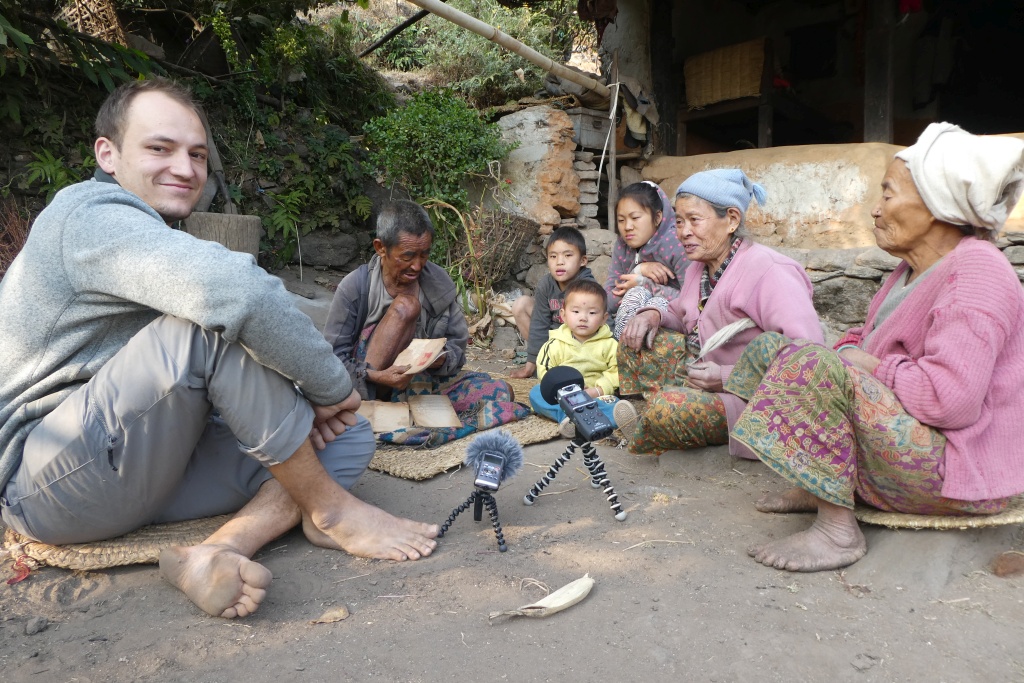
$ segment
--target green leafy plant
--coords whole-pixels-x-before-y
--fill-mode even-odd
[[[39,184],[46,193],[46,202],[49,203],[57,192],[65,187],[80,181],[81,177],[67,166],[63,158],[57,158],[47,149],[43,149],[42,152],[34,153],[35,161],[29,162],[26,166],[26,174],[22,186],[29,187]]]
[[[433,198],[449,203],[461,210],[468,209],[468,197],[463,182],[468,174],[486,175],[489,161],[503,158],[512,148],[502,142],[496,125],[484,122],[476,111],[448,89],[421,92],[412,97],[405,108],[394,110],[387,115],[367,122],[364,128],[370,161],[383,172],[388,180],[402,184],[411,193],[420,199]]]
[[[461,268],[457,262],[467,236],[462,216],[471,212],[466,182],[468,175],[489,179],[488,164],[505,156],[513,147],[502,142],[496,125],[484,122],[476,112],[450,90],[435,90],[416,94],[404,108],[392,111],[387,116],[369,121],[365,128],[370,160],[389,182],[402,184],[419,201],[428,203],[436,227],[431,259],[444,266],[458,283],[462,280]]]

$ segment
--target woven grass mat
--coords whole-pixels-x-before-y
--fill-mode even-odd
[[[417,481],[431,478],[463,463],[466,448],[473,437],[452,441],[435,449],[414,448],[389,444],[379,444],[369,467],[374,470],[398,477]],[[533,415],[524,419],[494,428],[508,430],[520,444],[525,445],[547,441],[558,437],[558,424],[550,420]]]
[[[4,533],[4,547],[10,551],[13,558],[25,555],[38,562],[50,566],[78,570],[94,570],[134,564],[156,564],[161,551],[171,546],[194,545],[204,540],[229,519],[231,514],[207,518],[147,526],[115,539],[89,543],[54,546],[27,538],[10,529]]]
[[[971,516],[945,516],[917,515],[882,511],[866,507],[857,507],[854,512],[858,520],[864,523],[894,528],[933,529],[939,530],[980,528],[1016,524],[1024,524],[1024,496],[1018,496],[1011,500],[1007,508],[999,514]]]

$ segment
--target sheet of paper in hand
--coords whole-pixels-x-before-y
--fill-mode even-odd
[[[459,427],[463,426],[448,397],[443,395],[419,395],[410,397],[408,402],[363,401],[357,413],[369,419],[374,433],[383,433],[413,426],[428,428]]]
[[[414,339],[405,350],[400,353],[393,363],[394,366],[408,365],[411,367],[403,374],[408,375],[416,374],[425,370],[443,354],[447,338],[439,338],[437,339]]]

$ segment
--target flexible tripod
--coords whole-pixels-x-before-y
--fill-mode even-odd
[[[470,495],[467,500],[455,508],[441,527],[438,533],[438,538],[443,537],[460,513],[466,510],[473,504],[474,508],[474,520],[479,522],[482,518],[482,506],[486,504],[497,540],[499,552],[506,552],[507,548],[498,516],[497,504],[490,491],[478,487]]]
[[[616,520],[621,521],[626,519],[627,513],[622,510],[613,486],[607,476],[604,464],[593,445],[577,436],[567,446],[565,450],[551,466],[547,472],[530,490],[523,498],[525,505],[532,505],[543,489],[554,480],[558,472],[566,463],[575,452],[577,447],[581,448],[585,465],[590,473],[591,479],[591,486],[596,489],[604,487],[604,491]]]

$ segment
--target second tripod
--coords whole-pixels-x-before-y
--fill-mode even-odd
[[[576,451],[577,447],[582,450],[585,465],[589,471],[593,488],[602,488],[606,496],[616,520],[621,521],[626,519],[627,513],[622,509],[613,486],[607,476],[604,464],[591,442],[582,440],[578,435],[567,445],[565,450],[551,466],[547,472],[530,490],[524,497],[524,504],[531,506],[540,494],[554,479],[559,471]]]

